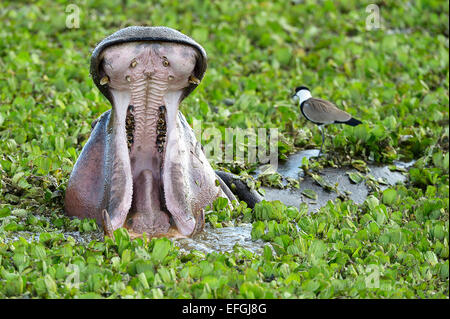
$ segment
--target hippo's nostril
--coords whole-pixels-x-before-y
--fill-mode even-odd
[[[131,82],[131,80],[130,76],[126,75],[128,76],[125,77],[127,82]]]
[[[174,76],[170,75],[169,74],[168,78],[170,81],[174,79]]]

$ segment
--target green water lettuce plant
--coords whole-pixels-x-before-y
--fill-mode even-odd
[[[80,24],[78,28],[67,26],[66,4],[60,1],[38,0],[28,4],[5,0],[0,3],[0,216],[0,298],[448,298],[449,211],[448,46],[448,4],[435,0],[380,2],[383,23],[380,29],[366,30],[366,6],[359,1],[332,2],[250,1],[241,2],[188,0],[176,2],[165,0],[152,4],[139,1],[96,1],[79,4]],[[304,169],[323,187],[333,190],[334,185],[325,184],[318,172],[325,166],[355,168],[358,172],[347,175],[351,182],[372,185],[369,196],[362,205],[338,199],[309,214],[307,204],[288,208],[280,202],[261,202],[252,210],[244,204],[230,209],[221,198],[208,209],[205,223],[216,228],[252,223],[251,240],[265,243],[260,251],[253,252],[236,245],[231,252],[184,251],[168,239],[131,238],[124,229],[117,229],[113,239],[106,238],[93,220],[68,219],[64,214],[63,199],[69,175],[90,133],[92,121],[110,107],[89,78],[89,57],[92,49],[104,37],[127,25],[168,25],[192,37],[206,49],[209,59],[206,76],[194,93],[182,103],[181,109],[190,124],[200,119],[203,129],[215,127],[224,135],[226,128],[277,128],[279,161],[298,150],[316,148],[322,143],[320,134],[313,124],[307,122],[290,98],[296,85],[307,84],[314,96],[328,99],[365,123],[354,128],[337,125],[327,127],[326,158],[304,162]],[[406,182],[381,191],[367,170],[367,163],[395,165],[415,159],[415,164],[405,172]],[[228,169],[241,176],[253,188],[259,188],[261,182],[280,186],[280,178],[272,173],[257,181],[249,177],[256,165],[216,162],[215,168]],[[317,195],[305,189],[302,194],[312,199]],[[288,187],[296,187],[296,181],[288,181]]]

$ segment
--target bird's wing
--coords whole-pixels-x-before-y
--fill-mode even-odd
[[[328,101],[322,99],[316,98],[311,98],[304,102],[303,108],[303,112],[307,119],[313,122],[318,123],[328,124],[336,122],[345,122],[351,119],[352,116],[346,112],[337,108],[334,104]]]

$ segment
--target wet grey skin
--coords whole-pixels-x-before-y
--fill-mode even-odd
[[[324,132],[324,126],[328,124],[344,124],[352,126],[356,126],[362,123],[362,122],[354,118],[348,113],[338,108],[332,103],[326,100],[312,97],[309,89],[303,85],[295,89],[295,94],[291,97],[294,101],[299,103],[301,112],[304,117],[311,122],[317,125],[322,135],[322,142],[318,156],[321,154],[325,139]]]
[[[211,167],[183,114],[179,110],[179,105],[199,84],[205,73],[207,57],[203,48],[192,39],[177,31],[166,27],[129,27],[118,31],[101,41],[94,50],[91,59],[91,75],[95,84],[110,102],[113,107],[93,122],[91,134],[78,159],[70,176],[65,196],[65,212],[70,216],[94,218],[108,236],[113,237],[113,231],[120,227],[126,227],[134,238],[145,233],[149,236],[184,237],[200,232],[204,226],[204,209],[219,197],[227,198],[230,202],[237,199],[228,186],[238,184],[238,198],[242,198],[252,207],[263,198],[249,189],[236,177],[227,176],[227,181],[223,181]]]

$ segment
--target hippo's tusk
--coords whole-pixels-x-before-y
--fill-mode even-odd
[[[200,80],[194,76],[192,74],[189,78],[189,81],[187,81],[191,84],[195,84],[198,85],[200,82]]]
[[[109,215],[106,209],[103,209],[102,214],[102,222],[104,233],[104,235],[109,237],[113,240],[115,240],[114,237],[113,229]]]

